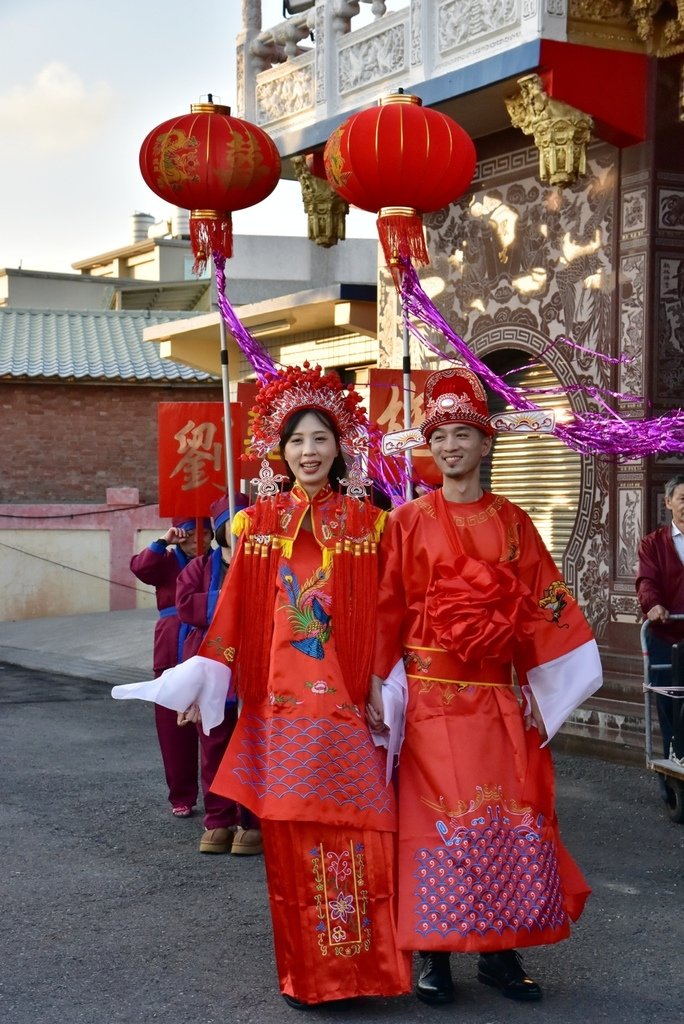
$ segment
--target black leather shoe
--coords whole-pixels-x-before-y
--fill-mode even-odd
[[[452,1002],[455,997],[455,989],[450,970],[450,954],[438,952],[421,953],[423,960],[418,981],[415,990],[416,997],[429,1005],[440,1005]]]
[[[478,963],[478,981],[496,988],[506,997],[519,1001],[539,1001],[542,997],[542,991],[539,985],[526,975],[519,952],[513,950],[507,950],[496,953],[481,954]]]
[[[294,997],[284,993],[282,993],[282,997],[290,1007],[300,1010],[310,1010],[315,1004],[309,1004],[299,1000]]]

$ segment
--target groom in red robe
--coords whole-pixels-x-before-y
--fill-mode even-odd
[[[369,722],[375,730],[390,726],[390,753],[398,748],[396,735],[404,730],[399,763],[399,946],[423,954],[416,996],[429,1005],[453,1001],[450,952],[479,953],[478,979],[514,1000],[540,1000],[542,988],[527,975],[517,948],[557,942],[569,936],[570,920],[579,918],[590,889],[561,841],[554,806],[554,776],[548,740],[572,711],[602,684],[601,666],[593,634],[527,514],[503,496],[485,492],[480,485],[480,464],[491,448],[493,433],[482,384],[470,370],[461,367],[433,373],[426,383],[423,436],[443,477],[443,486],[394,510],[382,540],[377,638]],[[397,721],[390,709],[404,691],[404,719]]]

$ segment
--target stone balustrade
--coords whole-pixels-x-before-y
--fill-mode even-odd
[[[528,43],[566,38],[567,0],[472,0],[467,5],[459,0],[314,0],[308,5],[296,4],[298,12],[276,26],[262,29],[259,0],[244,0],[244,28],[238,40],[237,59],[238,88],[237,113],[268,131],[286,156],[296,151],[297,132],[340,121],[346,113],[374,103],[379,97],[401,87],[408,89],[479,65],[469,84],[468,76],[461,78],[463,92],[483,84],[482,62],[489,62],[489,80],[501,77],[501,63],[495,60]]]

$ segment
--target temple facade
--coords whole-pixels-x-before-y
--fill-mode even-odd
[[[684,388],[684,4],[638,0],[372,0],[308,0],[283,4],[286,17],[278,26],[263,26],[259,0],[243,0],[243,29],[238,41],[237,114],[265,129],[279,145],[286,176],[299,179],[309,215],[309,237],[328,247],[344,235],[344,210],[325,182],[311,172],[331,132],[350,115],[401,89],[454,118],[474,139],[479,162],[470,189],[457,203],[424,217],[430,264],[420,270],[423,286],[454,330],[493,369],[530,388],[539,387],[548,405],[586,411],[610,409],[622,417],[654,415],[681,407]],[[498,446],[492,463],[492,484],[528,508],[564,570],[599,639],[609,680],[599,715],[587,716],[597,728],[619,729],[620,701],[638,702],[640,612],[633,589],[638,541],[664,520],[663,483],[684,468],[683,458],[665,455],[629,462],[588,458],[537,438]],[[378,366],[401,366],[401,312],[393,281],[380,262],[377,309]],[[425,370],[440,366],[439,357],[412,342],[412,366]]]

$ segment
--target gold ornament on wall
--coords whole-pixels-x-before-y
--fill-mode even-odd
[[[569,186],[586,173],[586,148],[591,139],[593,121],[590,116],[561,101],[548,96],[538,75],[531,74],[518,79],[519,93],[505,100],[507,109],[513,126],[521,129],[525,134],[532,135],[540,157],[539,176],[542,181],[560,187]]]
[[[635,51],[642,51],[658,57],[668,57],[684,52],[684,0],[570,0],[568,12],[568,38],[572,41],[581,41],[591,45]]]
[[[334,191],[326,179],[311,173],[304,156],[294,156],[291,161],[294,172],[300,183],[304,208],[308,218],[308,237],[318,245],[328,248],[345,239],[345,220],[349,207],[345,200],[338,193]]]

